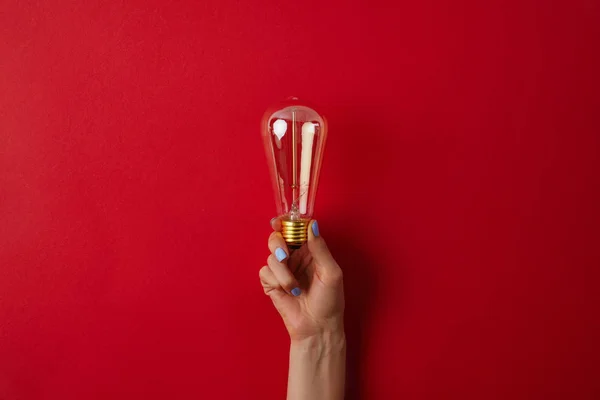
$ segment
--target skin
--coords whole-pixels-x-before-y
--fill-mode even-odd
[[[271,222],[274,230],[267,243],[271,252],[267,260],[267,265],[261,268],[259,275],[265,294],[270,297],[275,307],[281,316],[290,336],[290,357],[287,400],[332,400],[343,399],[344,395],[346,344],[343,322],[344,302],[342,271],[330,253],[323,238],[315,235],[313,221],[309,224],[309,238],[307,243],[297,250],[290,252],[281,233],[281,222],[277,218]],[[275,254],[279,247],[285,252],[286,258],[279,262]]]

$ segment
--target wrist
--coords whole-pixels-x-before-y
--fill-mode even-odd
[[[291,339],[291,348],[298,351],[305,352],[315,353],[322,357],[334,353],[345,351],[346,345],[346,338],[343,328],[322,331],[317,334],[297,339]]]

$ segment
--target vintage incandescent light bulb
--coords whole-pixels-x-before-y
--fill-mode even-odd
[[[277,214],[282,219],[282,233],[289,247],[293,249],[299,247],[306,242],[308,224],[314,212],[314,205],[327,133],[327,128],[325,119],[311,108],[299,102],[297,98],[290,98],[285,102],[266,111],[262,121],[262,133],[276,200]]]

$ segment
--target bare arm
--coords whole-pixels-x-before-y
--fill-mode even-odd
[[[346,348],[345,336],[343,332],[326,333],[318,337],[314,337],[292,342],[290,348],[290,357],[287,400],[305,400],[310,399],[317,400],[344,399],[344,393]]]

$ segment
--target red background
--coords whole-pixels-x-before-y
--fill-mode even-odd
[[[262,290],[257,275],[267,256],[266,238],[275,206],[259,133],[259,121],[266,107],[292,94],[310,100],[329,118],[330,132],[316,209],[322,232],[345,271],[349,352],[349,399],[590,399],[599,396],[597,297],[599,250],[599,3],[595,1],[438,1],[403,2],[161,1],[15,1],[0,1],[0,399],[130,399],[135,398],[282,399],[286,389],[288,340],[282,324]]]

